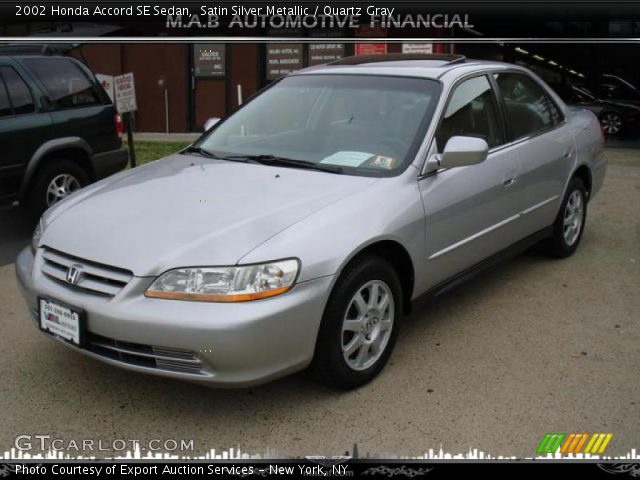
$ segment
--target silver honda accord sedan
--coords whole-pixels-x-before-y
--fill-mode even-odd
[[[588,202],[602,186],[606,168],[602,134],[596,116],[585,110],[570,110],[542,80],[525,68],[509,64],[468,60],[459,56],[390,56],[354,57],[297,72],[276,82],[208,130],[187,149],[155,162],[111,176],[60,201],[42,216],[30,246],[20,253],[16,264],[17,276],[35,324],[43,333],[86,355],[131,370],[219,386],[251,386],[311,367],[321,379],[338,388],[354,388],[371,380],[384,368],[413,299],[425,295],[438,295],[500,259],[538,243],[554,257],[567,257],[576,250],[584,230]]]

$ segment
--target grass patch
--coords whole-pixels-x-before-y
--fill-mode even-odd
[[[192,142],[174,141],[167,142],[163,141],[141,141],[139,140],[134,142],[137,165],[141,165],[161,158],[177,152],[190,144]],[[122,145],[124,149],[128,149],[128,145],[126,141],[123,141]]]

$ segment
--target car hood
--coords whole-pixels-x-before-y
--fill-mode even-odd
[[[208,159],[177,154],[158,161],[111,177],[78,192],[47,212],[44,218],[45,228],[40,244],[80,258],[129,270],[137,276],[155,276],[173,267],[232,265],[250,251],[282,230],[334,202],[338,201],[373,183],[378,179],[306,170]]]

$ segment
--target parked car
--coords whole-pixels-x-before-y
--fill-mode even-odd
[[[23,202],[39,216],[45,209],[93,181],[103,178],[124,168],[127,162],[127,152],[121,148],[122,123],[108,96],[97,81],[94,75],[84,64],[70,57],[36,53],[29,49],[6,47],[0,49],[0,148],[3,153],[0,157],[0,203]]]
[[[591,111],[597,116],[606,135],[617,136],[626,133],[637,132],[640,121],[640,103],[629,100],[618,99],[614,98],[600,98],[586,86],[568,84],[570,85],[553,85],[552,87],[569,106],[585,108]]]
[[[541,241],[551,256],[567,257],[576,251],[584,230],[588,202],[601,187],[606,169],[602,135],[595,115],[585,110],[572,112],[553,91],[529,70],[510,64],[475,61],[448,55],[355,57],[300,71],[280,80],[204,133],[200,139],[182,152],[103,180],[72,195],[45,212],[31,244],[16,261],[17,277],[36,325],[50,336],[87,355],[132,370],[219,386],[252,386],[312,366],[327,383],[348,389],[367,383],[380,372],[391,354],[403,317],[418,296],[440,294],[496,261]]]

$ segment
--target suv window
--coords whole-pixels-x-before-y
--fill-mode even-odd
[[[550,102],[543,88],[527,75],[516,73],[498,73],[494,75],[505,103],[507,122],[515,139],[545,130],[553,126],[554,122],[553,114],[549,106]],[[556,108],[555,116],[560,115]]]
[[[19,75],[14,68],[5,66],[0,67],[0,74],[4,80],[9,97],[12,110],[14,115],[31,113],[35,111],[34,106],[33,98],[28,86]]]
[[[97,104],[101,102],[91,82],[84,72],[72,60],[61,58],[32,58],[23,60],[24,65],[29,69],[42,84],[50,98],[60,107],[67,108]]]
[[[436,134],[438,150],[442,151],[448,140],[454,136],[470,136],[482,138],[487,142],[490,148],[504,143],[496,102],[491,86],[486,76],[482,75],[466,80],[456,86],[448,101],[447,107]]]
[[[8,116],[12,114],[12,111],[7,92],[4,83],[0,76],[0,117]]]

